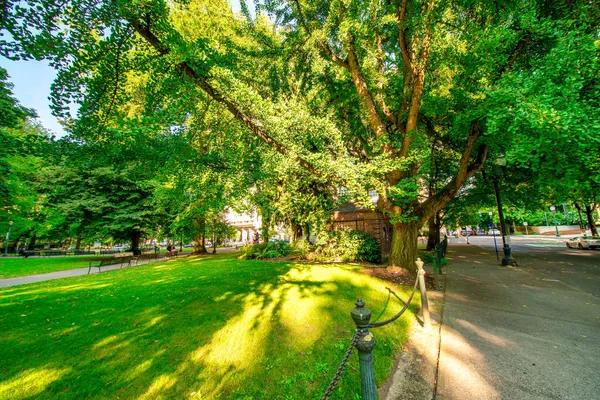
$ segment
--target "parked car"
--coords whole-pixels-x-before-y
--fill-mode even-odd
[[[600,248],[600,237],[596,236],[595,237],[583,236],[578,236],[571,239],[566,242],[566,246],[569,248],[578,248],[582,250],[585,249],[591,249]]]
[[[489,230],[488,235],[493,235],[500,236],[501,234],[500,230],[494,228]]]

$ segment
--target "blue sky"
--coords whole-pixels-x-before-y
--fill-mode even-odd
[[[13,61],[0,57],[0,66],[6,69],[9,75],[9,81],[14,84],[13,92],[16,97],[24,107],[34,108],[43,126],[58,136],[64,135],[65,133],[58,121],[51,113],[49,106],[50,102],[49,98],[51,85],[56,76],[56,71],[44,61]],[[231,7],[236,12],[240,10],[239,0],[230,0]],[[253,2],[249,1],[249,7],[253,8]]]

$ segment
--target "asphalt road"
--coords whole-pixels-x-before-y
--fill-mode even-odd
[[[540,275],[540,279],[553,280],[558,280],[574,289],[600,297],[600,250],[583,250],[567,248],[565,243],[570,236],[561,238],[541,236],[515,236],[510,238],[510,245],[512,249],[513,257],[517,260],[519,267],[532,270]],[[486,236],[469,237],[470,244],[492,251],[495,254],[494,238]],[[501,237],[496,237],[499,258],[502,258],[502,241]],[[451,238],[449,243],[466,243],[466,238]]]
[[[499,266],[495,258],[493,238],[487,237],[470,238],[471,245],[466,245],[465,238],[451,240],[448,255],[447,283],[442,325],[438,375],[435,399],[440,400],[497,399],[556,399],[591,400],[600,398],[600,275],[600,251],[567,249],[564,243],[565,239],[524,237],[511,238],[518,266]]]

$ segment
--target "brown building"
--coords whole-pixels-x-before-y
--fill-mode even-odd
[[[352,202],[348,202],[331,211],[332,215],[332,220],[330,226],[331,231],[353,230],[357,230],[370,233],[377,241],[381,248],[383,255],[389,254],[391,243],[392,227],[389,221],[389,217],[380,211],[363,207]]]

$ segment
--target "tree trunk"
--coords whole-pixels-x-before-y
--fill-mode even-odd
[[[267,212],[263,211],[262,222],[261,230],[262,240],[264,243],[268,243],[269,239],[269,232],[271,221],[271,215]]]
[[[303,231],[301,225],[292,225],[291,238],[290,242],[294,243],[297,239],[302,238]]]
[[[586,205],[585,210],[584,212],[587,218],[590,229],[591,230],[592,236],[598,236],[598,230],[597,230],[593,216],[594,209],[588,205]]]
[[[76,249],[79,250],[81,245],[82,236],[80,232],[77,237],[76,245]]]
[[[429,233],[428,235],[427,250],[430,251],[434,249],[436,245],[440,243],[440,236],[441,220],[439,212],[438,212],[428,220]]]
[[[215,233],[213,231],[212,240],[212,245],[213,249],[212,254],[216,254],[217,242],[217,238]]]
[[[392,271],[397,270],[400,268],[410,271],[415,272],[416,268],[415,262],[418,257],[418,251],[417,247],[418,241],[418,236],[420,224],[416,223],[398,223],[393,226],[392,240],[389,261],[389,266]]]
[[[28,245],[27,250],[35,250],[36,240],[37,242],[37,236],[35,233],[32,237],[32,238]]]
[[[139,248],[139,244],[141,236],[141,232],[139,231],[133,231],[131,235],[131,248],[134,255],[140,255],[141,253],[140,249]]]
[[[203,215],[198,221],[198,230],[194,240],[194,250],[192,254],[207,254],[207,250],[205,244],[206,225],[206,221]]]

